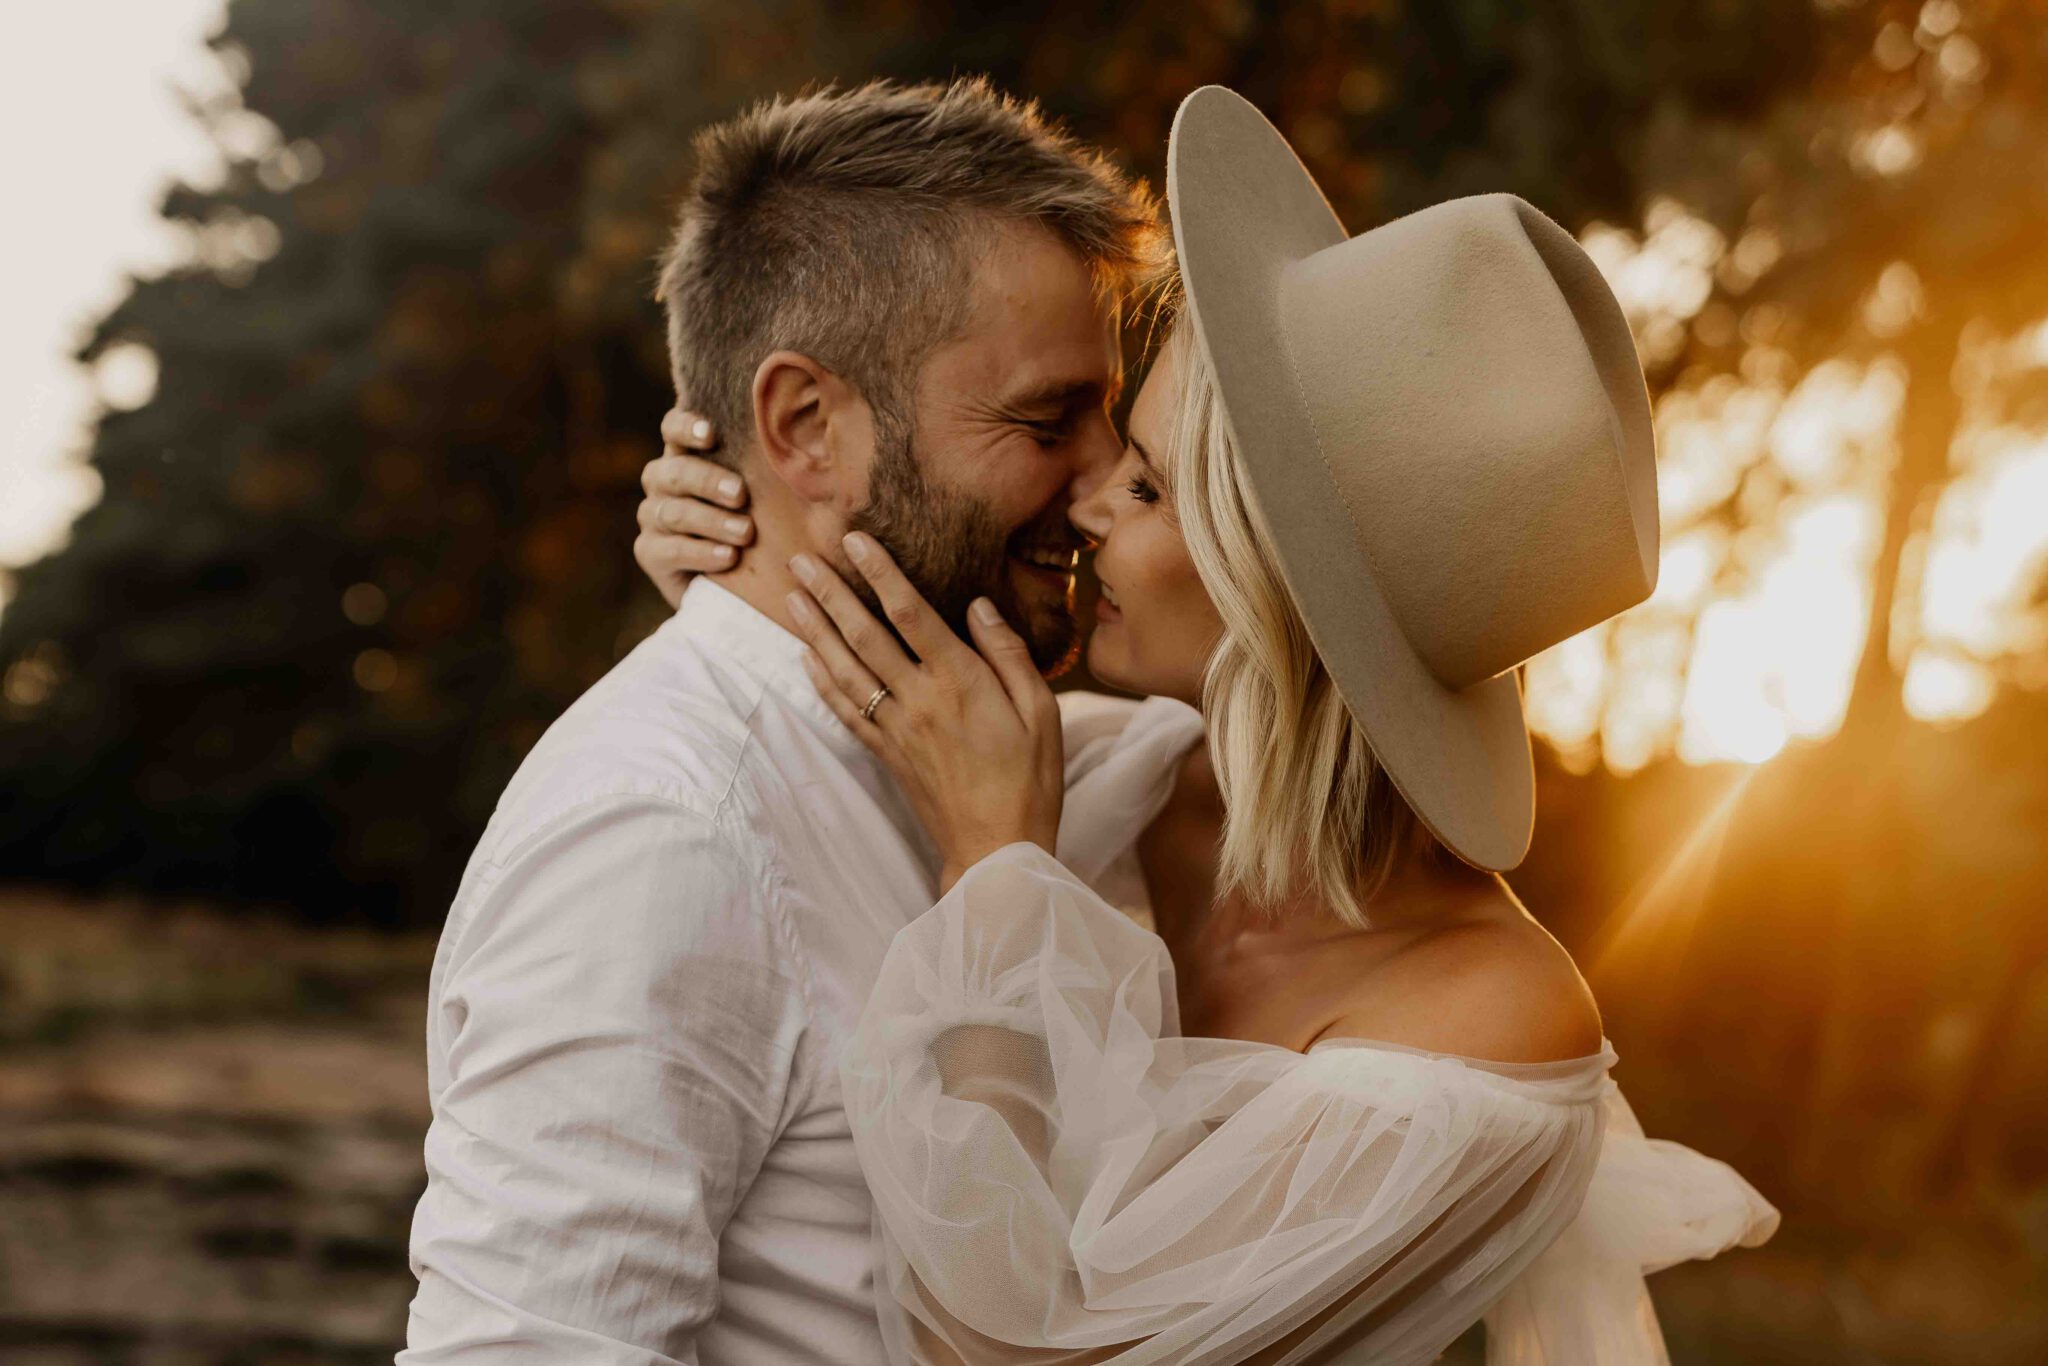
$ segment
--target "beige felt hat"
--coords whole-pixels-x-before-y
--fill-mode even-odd
[[[1659,539],[1652,425],[1643,373],[1622,311],[1599,272],[1571,235],[1519,197],[1494,193],[1444,202],[1351,238],[1279,132],[1240,95],[1212,85],[1187,96],[1174,121],[1168,158],[1168,199],[1191,323],[1213,361],[1233,438],[1276,542],[1279,564],[1322,660],[1385,770],[1430,831],[1463,859],[1486,870],[1511,869],[1525,856],[1534,824],[1533,770],[1515,665],[1649,596],[1656,581]]]

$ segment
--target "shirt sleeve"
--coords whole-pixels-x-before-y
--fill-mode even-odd
[[[857,1150],[876,1202],[885,1337],[893,1360],[936,1362],[1288,1363],[1335,1359],[1427,1363],[1476,1320],[1576,1214],[1599,1150],[1611,1052],[1558,1064],[1501,1068],[1387,1045],[1324,1046],[1309,1054],[1253,1042],[1180,1036],[1171,961],[1159,939],[1112,909],[1042,849],[1016,844],[976,864],[941,902],[896,936],[840,1071]]]
[[[697,814],[655,798],[604,798],[555,821],[494,869],[452,942],[436,1005],[445,1069],[425,1147],[428,1184],[415,1215],[410,1260],[419,1282],[400,1363],[697,1363],[696,1336],[717,1309],[719,1238],[783,1123],[795,1051],[807,1016],[800,978],[760,868]]]

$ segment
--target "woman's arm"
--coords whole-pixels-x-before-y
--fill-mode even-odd
[[[1439,1349],[1486,1309],[1475,1297],[1556,1232],[1581,1189],[1598,1113],[1507,1100],[1482,1079],[1390,1051],[1346,1088],[1343,1059],[1233,1041],[1180,1038],[1171,963],[1159,938],[1129,923],[1051,855],[1059,792],[1058,710],[1013,631],[975,615],[976,653],[958,641],[870,537],[852,535],[846,552],[879,598],[893,634],[828,567],[802,556],[791,565],[809,592],[790,595],[813,679],[835,713],[895,773],[937,841],[948,869],[943,900],[896,937],[842,1066],[842,1089],[892,1257],[882,1271],[903,1314],[900,1341],[924,1359],[1001,1366],[1054,1361],[1293,1363],[1319,1359],[1339,1334],[1397,1362],[1401,1345],[1425,1339]],[[1455,1281],[1463,1295],[1447,1311],[1430,1288]]]
[[[1558,1083],[1520,1088],[1441,1057],[1354,1045],[1303,1055],[1276,1046],[1178,1035],[1171,965],[1158,938],[1128,922],[1041,850],[1019,843],[975,865],[939,904],[897,935],[841,1068],[842,1087],[887,1244],[882,1274],[913,1344],[933,1339],[973,1366],[1050,1362],[1295,1363],[1327,1359],[1342,1345],[1378,1362],[1426,1361],[1473,1322],[1570,1215],[1598,1142],[1599,1059]]]
[[[967,1023],[942,1028],[929,1046],[946,1097],[991,1108],[1023,1148],[1044,1164],[1052,1157],[1047,1116],[1055,1108],[1046,1092],[1051,1082],[1050,1058],[1044,1039],[1005,1026]],[[951,1366],[1014,1366],[1021,1358],[1015,1345],[989,1341],[949,1314],[935,1298],[920,1292],[921,1310],[942,1320],[940,1329],[916,1321],[920,1359]],[[1397,1264],[1390,1262],[1363,1278],[1354,1288],[1272,1344],[1243,1359],[1242,1366],[1278,1366],[1331,1319],[1356,1302],[1376,1294],[1382,1277]],[[1446,1273],[1468,1259],[1479,1245],[1522,1215],[1538,1192],[1539,1181],[1532,1177],[1487,1219],[1444,1248],[1436,1259]],[[1374,1318],[1362,1317],[1334,1343],[1325,1344],[1307,1360],[1326,1361],[1353,1348],[1373,1330]],[[1106,1345],[1082,1360],[1106,1362],[1146,1341],[1142,1338]],[[1428,1242],[1457,1212],[1449,1207],[1416,1241]],[[1400,1307],[1398,1300],[1379,1307],[1379,1322]],[[1426,1288],[1428,1276],[1415,1280],[1411,1294]],[[1063,1364],[1077,1359],[1062,1355]]]

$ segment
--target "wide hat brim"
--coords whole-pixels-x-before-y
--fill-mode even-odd
[[[1280,314],[1281,276],[1287,268],[1350,237],[1286,139],[1249,103],[1229,90],[1211,85],[1189,94],[1175,116],[1168,151],[1167,196],[1189,320],[1214,367],[1233,442],[1273,537],[1277,561],[1321,659],[1388,777],[1427,828],[1461,859],[1482,869],[1503,871],[1519,865],[1531,845],[1535,772],[1514,669],[1460,689],[1447,688],[1432,674],[1400,628],[1370,556],[1325,463],[1293,366]]]

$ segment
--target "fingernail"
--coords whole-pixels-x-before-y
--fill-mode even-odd
[[[811,605],[803,593],[792,591],[786,595],[786,602],[793,616],[800,622],[808,623],[811,619]]]
[[[700,418],[691,423],[691,439],[700,442],[708,441],[710,434],[710,425],[708,420]]]
[[[726,562],[732,559],[735,552],[731,546],[721,545],[713,547],[713,558],[720,562]]]
[[[726,518],[724,524],[726,531],[730,534],[736,536],[744,535],[747,531],[749,526],[747,519],[735,516]]]
[[[741,481],[737,475],[726,475],[720,480],[719,489],[722,496],[729,499],[739,497],[741,490]]]
[[[868,555],[867,539],[864,534],[857,532],[849,532],[842,539],[842,543],[850,556],[857,562],[864,561]]]
[[[790,560],[790,568],[802,582],[808,585],[815,580],[817,572],[815,563],[808,554],[798,554]]]
[[[985,626],[994,626],[1001,623],[1001,615],[988,597],[979,597],[970,605],[970,612],[979,623]]]

